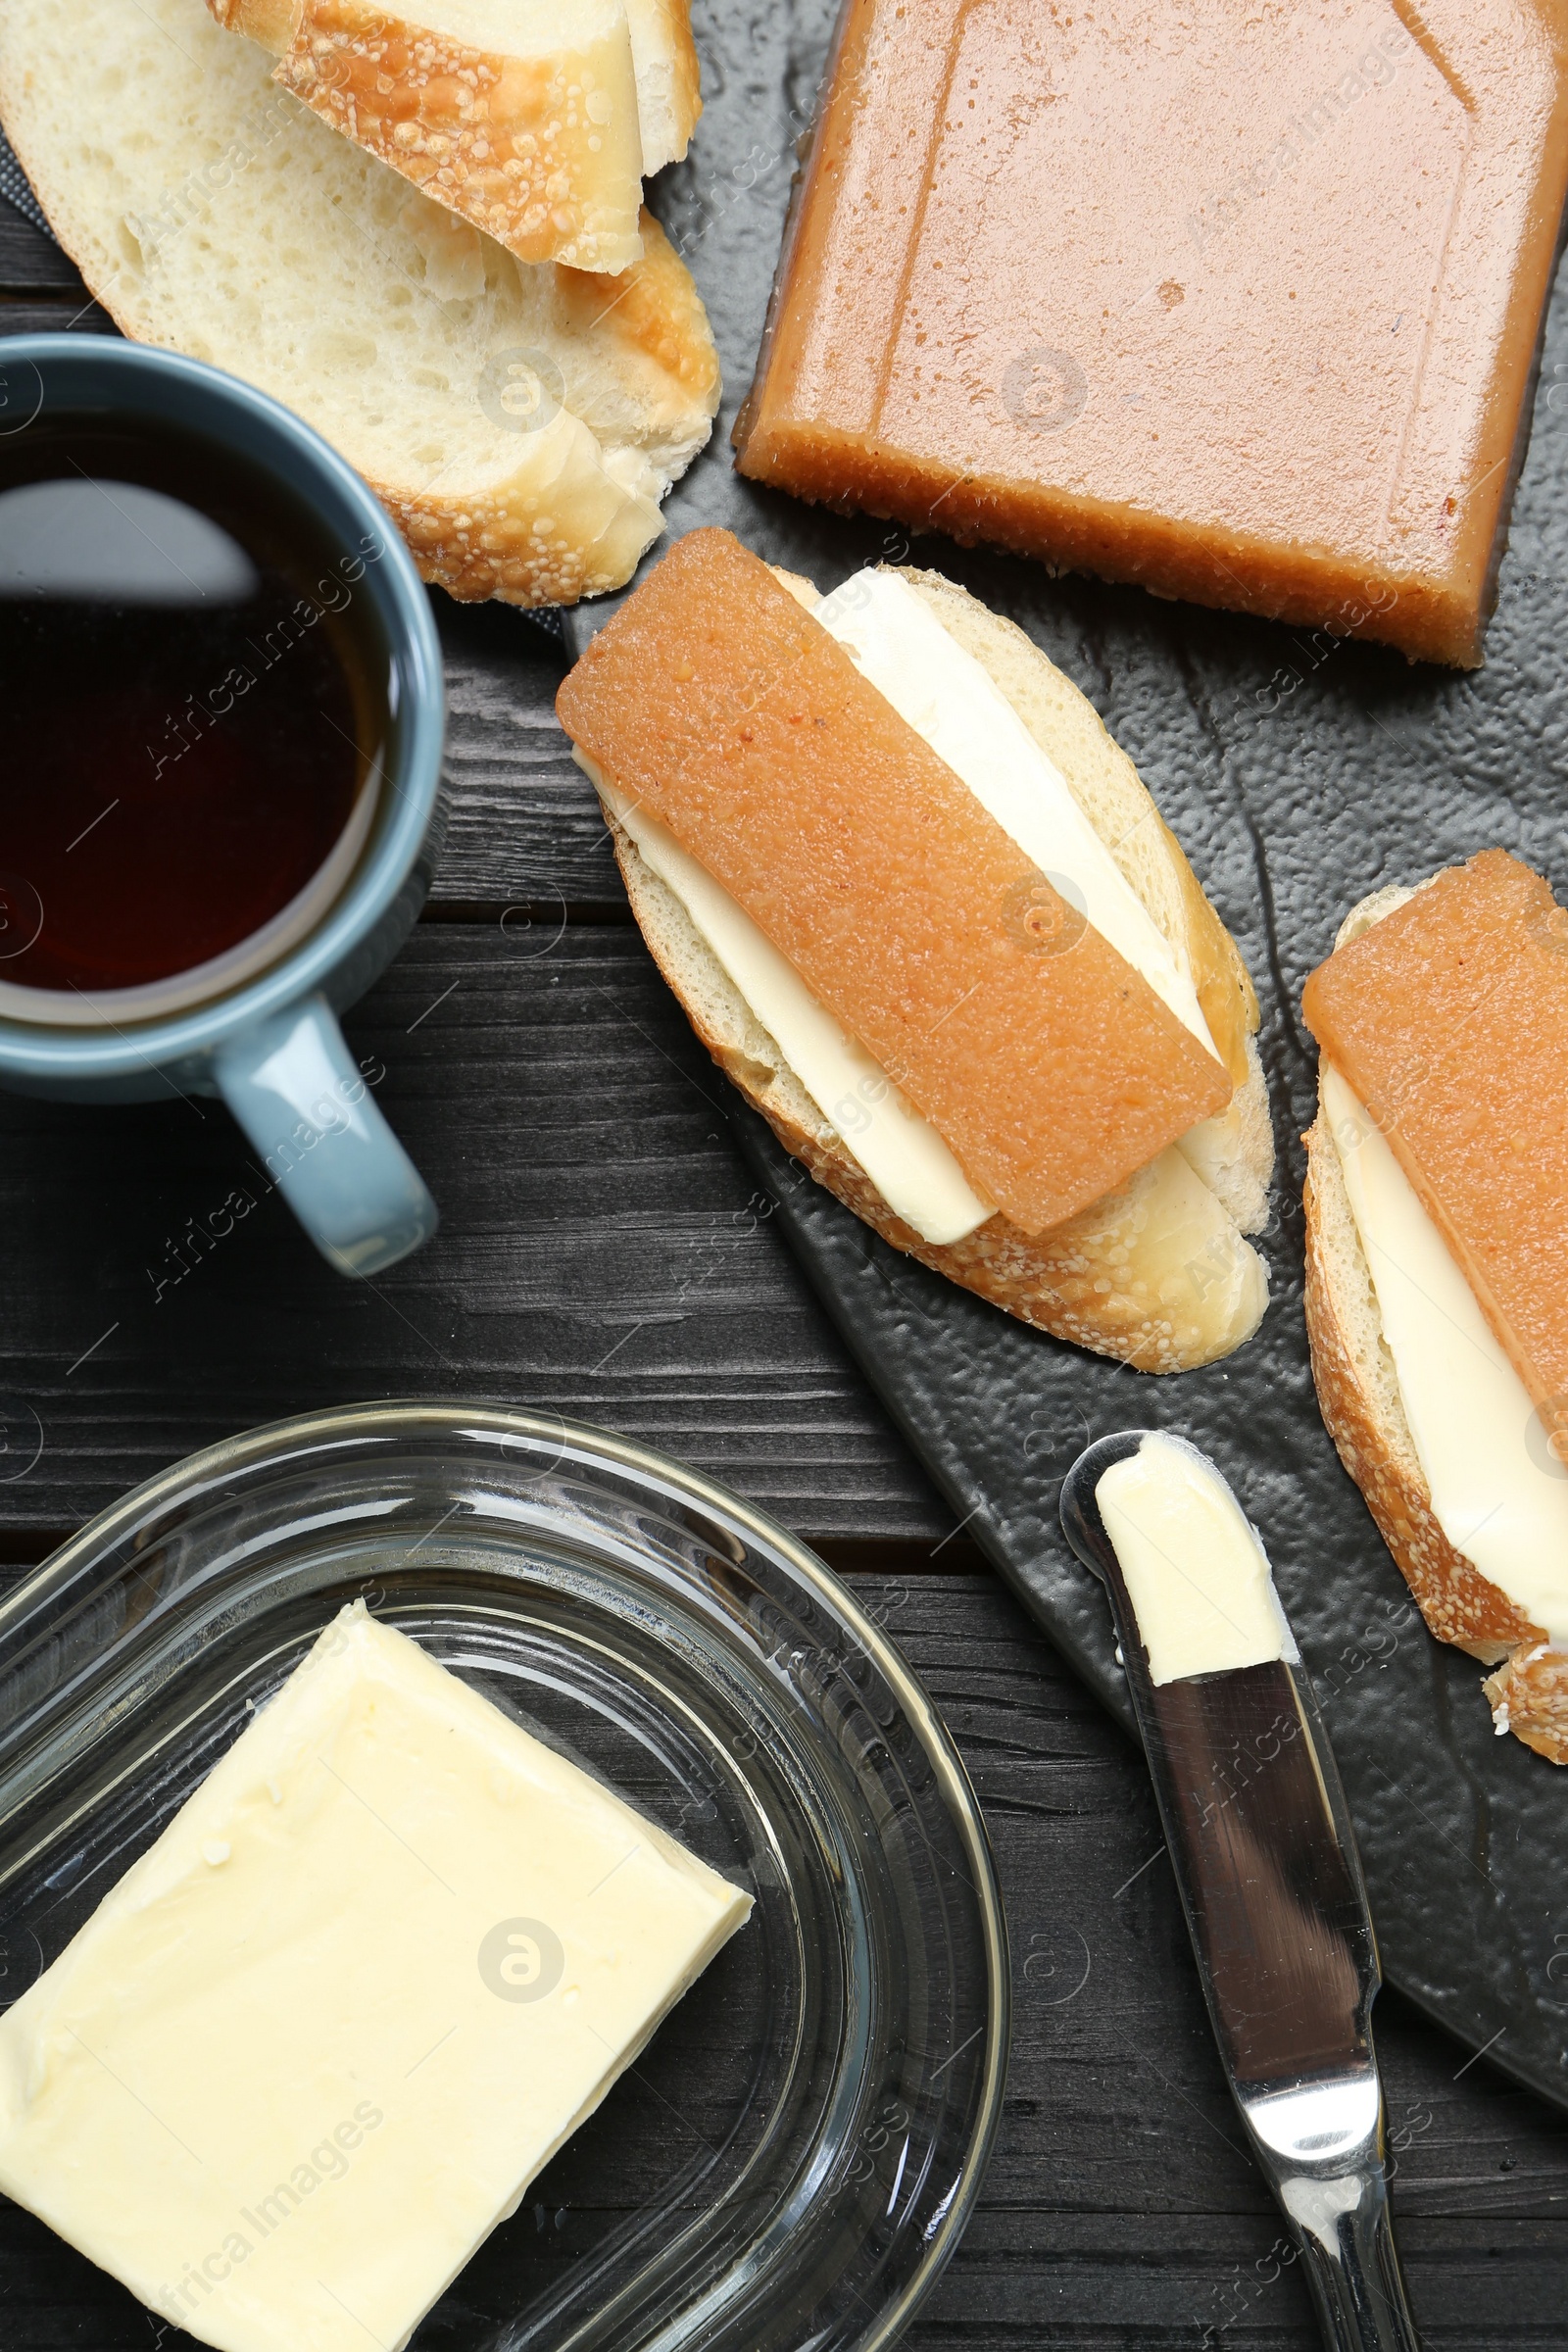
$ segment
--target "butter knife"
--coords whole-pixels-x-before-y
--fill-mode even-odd
[[[1216,2040],[1248,2139],[1297,2240],[1326,2344],[1338,2352],[1419,2352],[1392,2232],[1385,2163],[1385,2114],[1369,2018],[1381,1971],[1345,1793],[1310,1685],[1300,1666],[1283,1659],[1153,1684],[1127,1585],[1096,1495],[1107,1469],[1138,1451],[1148,1432],[1135,1429],[1100,1440],[1077,1457],[1061,1488],[1060,1519],[1072,1550],[1106,1585],[1128,1681]]]

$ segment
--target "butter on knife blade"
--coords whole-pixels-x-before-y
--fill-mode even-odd
[[[1175,1679],[1299,1657],[1280,1603],[1262,1543],[1224,1480],[1200,1452],[1185,1441],[1152,1431],[1144,1434],[1138,1450],[1102,1471],[1096,1489],[1100,1511],[1118,1557],[1156,1687]]]

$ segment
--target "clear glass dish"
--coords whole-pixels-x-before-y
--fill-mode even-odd
[[[607,1433],[487,1406],[399,1404],[342,1410],[272,1425],[191,1458],[93,1521],[0,1607],[0,1936],[8,1999],[24,1991],[296,1664],[337,1607],[359,1595],[539,1736],[569,1754],[757,1896],[757,1910],[595,2116],[558,2156],[416,2333],[419,2352],[868,2352],[892,2342],[932,2286],[967,2219],[1001,2105],[1009,2027],[1004,1925],[986,1835],[965,1772],[936,1712],[894,1646],[813,1555],[733,1495]],[[68,2308],[99,2352],[147,2352],[148,2314],[37,2223],[12,2212],[4,2235],[8,2352],[57,2344]]]

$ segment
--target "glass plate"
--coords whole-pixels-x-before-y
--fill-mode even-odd
[[[9,1998],[26,1989],[346,1602],[358,1595],[542,1739],[571,1756],[757,1897],[756,1914],[416,2332],[415,2352],[872,2352],[903,2329],[950,2256],[974,2198],[1002,2098],[1009,2022],[1004,1926],[987,1838],[965,1772],[934,1708],[887,1637],[812,1555],[762,1515],[683,1468],[603,1432],[487,1406],[407,1404],[353,1408],[274,1424],[191,1458],[90,1523],[0,1607],[0,1930]],[[58,2344],[66,2314],[94,2352],[147,2352],[148,2314],[29,2217],[8,2212],[1,2241],[9,2352]]]

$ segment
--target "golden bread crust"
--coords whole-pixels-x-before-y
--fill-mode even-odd
[[[273,77],[332,126],[529,263],[557,262],[596,271],[622,271],[640,251],[641,150],[630,44],[601,38],[586,49],[525,58],[487,53],[359,0],[306,0]]]
[[[1543,1645],[1517,1652],[1482,1685],[1496,1718],[1520,1740],[1553,1764],[1568,1764],[1568,1652]]]
[[[700,62],[692,28],[690,0],[644,0],[644,11],[658,53],[670,74],[666,98],[667,126],[665,146],[645,158],[645,169],[652,173],[669,161],[683,160],[703,110]],[[634,46],[638,29],[634,22]]]
[[[692,28],[689,5],[674,5],[672,1],[665,11],[670,27],[677,125],[684,125],[675,161],[680,160],[703,112],[700,61]]]
[[[667,429],[672,437],[689,430],[692,412],[713,416],[722,391],[719,362],[707,312],[689,269],[651,212],[644,210],[640,218],[641,257],[614,278],[563,266],[557,275],[566,323],[574,332],[611,332],[625,350],[639,355],[662,371],[669,385]]]
[[[216,22],[227,29],[255,41],[274,54],[281,54],[293,39],[303,12],[305,0],[207,0],[207,5]]]
[[[420,576],[462,602],[497,598],[524,607],[569,603],[616,587],[626,578],[661,527],[657,501],[629,499],[607,480],[588,429],[563,412],[554,421],[550,442],[542,432],[530,457],[538,459],[494,490],[455,502],[439,491],[410,491],[367,477],[410,547]]]
[[[78,107],[70,81],[73,34],[61,11],[19,26],[0,8],[0,106],[15,152],[88,286],[127,337],[203,358],[278,398],[343,452],[405,533],[422,576],[466,602],[494,596],[524,606],[559,604],[622,586],[662,527],[660,499],[709,437],[720,391],[716,350],[691,276],[649,214],[641,217],[642,255],[618,277],[516,262],[273,87],[264,46],[214,25],[201,0],[145,0],[126,16],[108,0],[81,0],[95,32],[115,38]],[[301,0],[229,0],[230,21],[282,38]],[[111,108],[106,89],[131,64],[148,67],[144,117]]]

